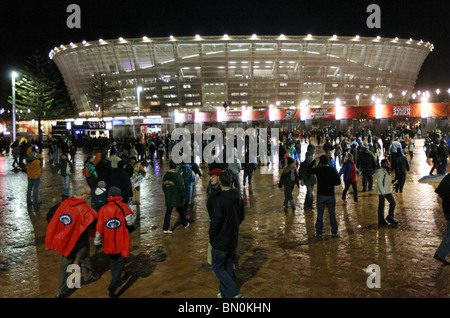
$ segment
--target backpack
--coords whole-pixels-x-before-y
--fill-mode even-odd
[[[97,209],[98,210],[102,207],[108,203],[107,200],[107,194],[106,190],[101,194],[95,194],[93,200],[93,204],[94,202],[95,206]]]
[[[82,173],[84,177],[89,177],[92,175],[90,174],[89,174],[86,166],[82,169]]]

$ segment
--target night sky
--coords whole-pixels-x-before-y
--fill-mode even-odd
[[[136,0],[132,1],[76,0],[26,0],[2,0],[0,4],[0,37],[1,41],[0,72],[0,91],[2,95],[10,94],[11,86],[10,73],[37,49],[42,51],[47,55],[51,49],[62,44],[77,43],[83,40],[94,41],[100,39],[115,39],[121,36],[125,38],[154,37],[206,35],[250,35],[254,33],[261,35],[305,35],[309,33],[314,35],[363,36],[399,37],[433,43],[435,48],[427,57],[420,71],[415,89],[435,91],[437,87],[445,93],[450,86],[449,5],[444,1],[381,1],[373,0],[369,1],[291,0],[264,1],[172,0]],[[81,29],[69,29],[65,23],[70,14],[65,11],[70,3],[78,4],[81,9]],[[367,6],[372,3],[378,4],[381,9],[381,29],[371,29],[366,26],[366,21],[370,14],[366,12]],[[6,99],[2,96],[0,102],[4,103]]]

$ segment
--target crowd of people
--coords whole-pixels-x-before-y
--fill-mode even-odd
[[[187,214],[195,199],[196,183],[203,175],[191,149],[190,162],[177,164],[171,160],[171,151],[175,144],[170,138],[153,135],[141,140],[133,138],[104,139],[83,141],[82,147],[92,153],[84,162],[83,173],[86,183],[81,185],[70,195],[70,178],[74,171],[74,162],[78,141],[67,137],[49,141],[48,161],[58,169],[64,189],[61,202],[50,209],[47,219],[48,223],[46,247],[62,254],[56,294],[58,298],[67,295],[66,279],[68,275],[65,269],[77,259],[82,265],[82,272],[86,284],[99,279],[89,260],[89,237],[94,237],[94,245],[100,247],[109,258],[112,277],[108,290],[110,297],[116,297],[116,290],[121,283],[120,277],[130,252],[130,236],[136,216],[131,206],[140,204],[139,184],[147,173],[145,166],[155,161],[167,161],[169,168],[161,181],[165,198],[165,213],[162,229],[163,234],[172,234],[171,215],[174,208],[178,211],[183,227],[188,228],[191,222]],[[305,213],[314,210],[314,192],[316,196],[317,213],[315,227],[316,238],[322,238],[324,225],[323,220],[325,207],[329,212],[332,238],[340,237],[336,215],[336,186],[343,184],[342,200],[347,203],[347,194],[352,187],[354,201],[358,202],[358,176],[362,174],[362,191],[375,191],[379,198],[378,209],[378,222],[379,226],[399,223],[394,217],[396,204],[393,192],[403,193],[407,173],[410,169],[414,149],[416,145],[417,132],[405,129],[390,130],[374,137],[368,129],[353,135],[326,129],[306,132],[302,130],[282,130],[277,154],[269,147],[268,152],[269,156],[277,155],[280,172],[278,186],[284,189],[283,207],[285,212],[297,210],[299,205],[294,200],[293,191],[295,187],[307,187],[303,207]],[[210,218],[208,253],[203,267],[212,269],[220,282],[220,292],[217,297],[243,297],[234,280],[234,265],[238,243],[239,227],[245,216],[241,187],[251,186],[254,172],[259,165],[250,159],[251,153],[246,146],[243,163],[238,159],[236,147],[230,152],[232,156],[222,163],[215,162],[208,164],[209,179],[206,209]],[[38,193],[43,158],[41,146],[35,141],[22,140],[14,142],[11,147],[14,158],[13,167],[27,172],[28,179],[27,204],[40,204]],[[447,144],[448,137],[439,131],[427,132],[423,150],[433,162],[432,173],[435,167],[438,174],[445,174],[449,151]],[[446,237],[434,258],[448,264],[445,258],[450,250],[450,240]],[[444,212],[448,214],[448,194],[441,190],[439,194],[443,199]],[[302,143],[308,145],[302,162]],[[385,218],[385,200],[389,203],[388,214]],[[67,230],[71,227],[77,227],[76,231]]]

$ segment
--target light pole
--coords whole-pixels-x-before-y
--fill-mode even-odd
[[[13,138],[12,142],[14,142],[16,139],[16,118],[15,99],[15,79],[17,76],[17,74],[14,70],[11,74],[12,82],[12,118],[13,134]]]
[[[140,118],[140,92],[142,91],[142,87],[140,86],[138,86],[137,89],[137,93],[138,109],[138,115]]]

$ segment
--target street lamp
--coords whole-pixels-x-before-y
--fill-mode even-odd
[[[18,75],[14,70],[11,74],[12,82],[12,117],[13,135],[13,143],[16,139],[16,119],[15,100],[15,79]]]
[[[140,92],[142,91],[142,87],[140,86],[138,86],[137,89],[137,94],[138,110],[138,115],[140,118]]]

